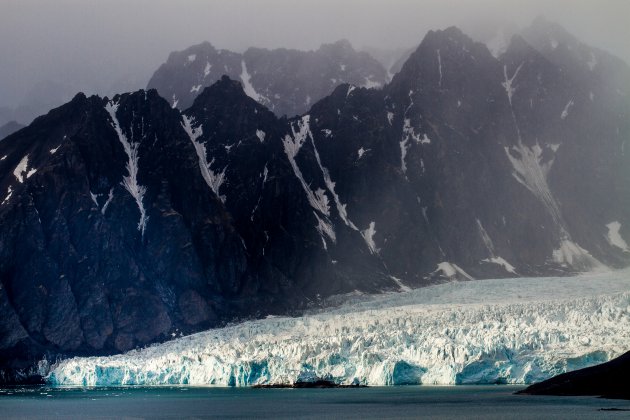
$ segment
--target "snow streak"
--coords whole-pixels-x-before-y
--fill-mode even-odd
[[[516,89],[514,88],[513,83],[524,63],[523,61],[519,66],[511,78],[508,78],[507,73],[507,65],[504,65],[504,76],[505,80],[502,84],[506,91],[510,105],[512,105],[512,97]]]
[[[203,131],[201,125],[195,128],[193,126],[194,120],[182,114],[182,126],[188,135],[194,147],[198,157],[199,165],[202,176],[209,187],[220,200],[225,203],[226,197],[221,195],[220,194],[220,189],[225,181],[225,174],[227,167],[220,172],[214,172],[211,168],[214,161],[214,157],[209,163],[207,160],[207,156],[205,144],[196,140],[202,135]]]
[[[442,85],[442,76],[443,78],[442,69],[442,63],[441,58],[440,51],[438,48],[437,50],[438,67],[439,73],[439,77],[438,86],[441,87]]]
[[[263,104],[271,102],[265,97],[257,92],[251,83],[251,76],[248,72],[244,59],[241,63],[242,71],[240,76],[242,83],[244,92],[250,97],[256,101]]]
[[[115,131],[123,147],[128,158],[126,166],[128,175],[123,177],[122,185],[131,195],[135,200],[140,212],[140,219],[138,225],[138,229],[144,234],[148,218],[146,214],[146,210],[143,203],[144,194],[146,193],[146,187],[140,185],[137,178],[139,169],[138,163],[139,161],[139,149],[140,143],[128,140],[121,128],[118,120],[116,114],[119,104],[111,101],[106,104],[105,109],[109,114],[111,119],[111,125]]]
[[[476,221],[483,241],[490,254],[490,257],[482,260],[482,261],[499,265],[503,267],[508,273],[516,274],[515,268],[502,257],[496,256],[495,251],[494,245],[492,241],[484,227],[478,218]]]
[[[361,236],[362,235],[372,254],[378,254],[379,250],[376,246],[374,239],[374,236],[376,232],[375,226],[375,222],[371,221],[367,229],[362,231],[361,232]]]
[[[310,116],[305,114],[297,123],[298,129],[296,130],[294,124],[291,125],[292,135],[285,135],[283,142],[284,149],[295,174],[301,184],[309,202],[312,208],[317,210],[313,212],[318,222],[316,228],[320,234],[324,245],[324,249],[328,249],[324,237],[324,233],[331,241],[336,242],[336,235],[329,219],[330,213],[329,200],[324,191],[320,188],[314,193],[306,182],[298,165],[295,159],[301,148],[309,136],[313,139],[310,130]],[[320,213],[322,217],[317,214]]]
[[[570,108],[574,105],[574,102],[572,98],[565,106],[561,114],[561,119],[563,119],[563,120],[568,116]]]

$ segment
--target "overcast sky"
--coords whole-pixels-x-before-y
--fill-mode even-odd
[[[525,27],[538,13],[558,22],[585,42],[612,52],[630,63],[630,0],[622,0],[307,0],[0,0],[0,105],[16,106],[32,93],[33,87],[47,80],[91,93],[130,86],[143,88],[152,73],[167,57],[169,52],[206,40],[218,47],[241,51],[249,46],[315,49],[322,43],[346,38],[356,47],[407,48],[418,45],[427,31],[455,25],[463,27],[471,20],[494,18],[504,19]]]

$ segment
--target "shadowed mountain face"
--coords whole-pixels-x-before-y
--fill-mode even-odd
[[[386,83],[387,75],[382,65],[367,53],[355,51],[348,41],[342,40],[332,44],[325,44],[315,51],[303,51],[284,49],[269,50],[258,48],[250,48],[242,54],[224,50],[217,50],[210,43],[206,42],[190,47],[183,51],[171,53],[167,61],[154,74],[148,84],[148,89],[155,89],[175,107],[183,110],[189,107],[204,88],[211,85],[220,79],[222,75],[227,75],[232,79],[241,81],[246,94],[268,108],[279,116],[285,115],[292,116],[305,113],[314,103],[330,93],[338,85],[346,83],[369,87],[381,87]]]
[[[630,138],[629,67],[609,55],[562,37],[552,52],[517,35],[499,59],[456,29],[429,33],[390,83],[379,91],[342,84],[300,118],[280,118],[245,92],[242,84],[225,77],[201,92],[184,112],[175,109],[153,89],[109,98],[79,96],[0,142],[0,351],[4,380],[17,380],[45,355],[52,359],[59,355],[115,353],[248,317],[293,313],[336,293],[392,291],[455,279],[561,274],[620,267],[630,263],[630,158],[626,142]]]

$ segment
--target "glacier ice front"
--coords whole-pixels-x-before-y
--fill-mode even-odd
[[[354,296],[337,308],[296,318],[270,318],[207,331],[143,349],[109,357],[73,358],[53,364],[47,379],[53,385],[151,385],[174,384],[240,386],[259,384],[276,384],[321,378],[344,384],[390,385],[405,384],[530,383],[564,372],[606,361],[630,349],[630,270],[612,273],[584,275],[570,278],[529,278],[457,282],[428,287],[403,293],[374,296]]]

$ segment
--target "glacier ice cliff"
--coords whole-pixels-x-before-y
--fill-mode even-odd
[[[606,361],[630,349],[630,270],[609,273],[589,274],[568,278],[525,278],[446,283],[407,292],[374,296],[351,295],[338,307],[297,317],[271,317],[183,337],[161,344],[115,356],[66,359],[52,365],[46,380],[52,385],[151,385],[174,384],[237,386],[286,383],[323,378],[344,384],[390,385],[403,384],[455,384],[530,383],[546,379],[557,374]]]

